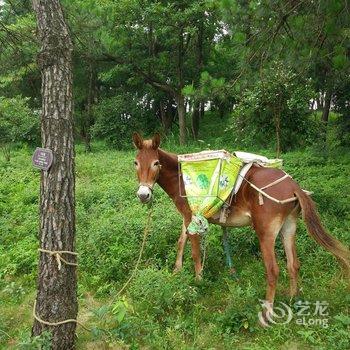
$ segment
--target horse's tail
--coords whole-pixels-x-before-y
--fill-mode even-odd
[[[332,253],[343,267],[347,275],[350,276],[350,252],[343,244],[326,232],[326,231],[322,225],[318,214],[316,210],[315,205],[312,199],[298,186],[295,192],[301,207],[303,220],[305,221],[307,229],[309,233],[316,241],[319,244]]]

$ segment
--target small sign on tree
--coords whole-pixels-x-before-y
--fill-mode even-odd
[[[47,171],[51,167],[53,160],[53,154],[51,150],[47,148],[36,148],[32,158],[32,162],[34,167]]]

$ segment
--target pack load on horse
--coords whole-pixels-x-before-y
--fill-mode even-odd
[[[224,150],[219,150],[215,151],[204,151],[197,153],[178,155],[179,167],[179,176],[181,176],[185,189],[185,194],[180,192],[180,195],[186,198],[193,214],[191,222],[187,228],[188,234],[202,234],[206,232],[208,228],[208,219],[215,216],[221,210],[219,222],[224,224],[228,215],[228,208],[230,205],[233,197],[238,191],[243,181],[244,176],[252,165],[259,166],[281,168],[282,164],[282,159],[271,159],[250,153],[242,152],[236,152],[232,154]]]
[[[238,191],[233,193],[228,204],[224,222],[220,218],[220,214],[208,217],[209,222],[223,226],[232,227],[252,226],[257,234],[265,267],[267,284],[265,298],[265,308],[263,316],[267,323],[273,314],[273,305],[279,271],[275,254],[275,243],[277,236],[281,233],[287,260],[287,267],[290,278],[290,295],[294,297],[297,293],[298,270],[300,266],[296,251],[295,236],[298,216],[301,212],[309,233],[319,244],[332,253],[343,266],[348,275],[350,271],[350,251],[337,240],[326,232],[322,225],[314,204],[308,193],[302,190],[298,184],[287,174],[277,167],[262,166],[257,162],[249,162],[244,172],[239,172],[242,182]],[[188,228],[192,220],[193,215],[188,198],[182,195],[186,193],[184,179],[180,176],[178,156],[160,149],[160,134],[155,134],[152,139],[145,140],[137,133],[133,133],[133,141],[138,151],[134,162],[139,183],[137,195],[142,203],[147,203],[152,199],[153,188],[156,183],[165,191],[172,200],[183,219],[182,231],[178,243],[177,257],[175,264],[175,271],[179,271],[182,267],[183,255],[186,239],[190,239],[195,268],[196,278],[201,278],[202,267],[200,249],[200,234],[188,234]],[[233,166],[236,172],[238,167]],[[279,163],[279,159],[274,162]],[[198,182],[203,183],[203,179]]]

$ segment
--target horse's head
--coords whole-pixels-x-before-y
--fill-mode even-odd
[[[158,152],[158,148],[160,143],[160,136],[158,133],[154,135],[152,139],[145,140],[137,133],[133,133],[133,141],[135,146],[138,150],[136,157],[134,162],[136,170],[139,183],[139,188],[137,192],[138,197],[142,203],[147,203],[151,200],[152,196],[153,187],[158,178],[161,166],[159,160]]]

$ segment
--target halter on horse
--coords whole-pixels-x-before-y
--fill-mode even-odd
[[[297,286],[298,272],[300,266],[296,251],[295,238],[297,219],[301,211],[309,233],[319,244],[332,253],[345,268],[346,272],[350,271],[350,251],[325,231],[317,214],[314,203],[311,199],[292,178],[288,178],[281,182],[276,181],[285,175],[284,171],[276,169],[252,167],[247,173],[240,189],[233,198],[229,213],[225,223],[220,223],[218,219],[210,218],[209,222],[224,226],[252,226],[258,237],[265,267],[267,284],[265,300],[266,309],[264,315],[266,324],[273,314],[273,305],[279,270],[275,255],[275,243],[278,233],[281,233],[287,260],[287,267],[290,278],[290,296],[295,296],[298,290]],[[164,151],[159,148],[160,142],[160,134],[155,134],[152,139],[144,140],[139,134],[133,133],[133,141],[138,151],[135,160],[135,165],[139,183],[137,194],[142,204],[150,201],[153,195],[152,189],[157,182],[173,201],[183,219],[182,231],[178,243],[178,248],[175,271],[179,271],[182,267],[183,252],[187,238],[191,240],[192,254],[197,279],[201,277],[202,268],[200,252],[200,235],[187,235],[186,230],[192,218],[192,213],[186,199],[179,194],[184,192],[184,185],[178,174],[178,160],[176,155]],[[282,202],[278,203],[268,198],[262,204],[256,188],[260,189],[273,182],[277,182],[274,186],[266,188],[265,193]],[[282,200],[296,196],[297,201],[285,202]]]

